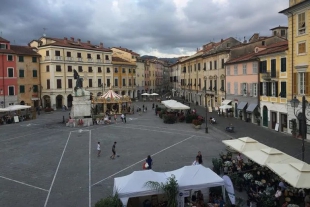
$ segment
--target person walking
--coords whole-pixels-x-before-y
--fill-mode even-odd
[[[124,123],[126,123],[126,114],[124,114],[124,118],[122,119],[124,119]]]
[[[198,160],[200,165],[201,164],[203,163],[202,158],[201,150],[200,152],[199,150],[197,157],[200,159]]]
[[[117,123],[117,116],[118,115],[114,114],[114,119],[116,125]]]
[[[145,106],[143,105],[142,107],[144,112],[144,110]]]
[[[101,146],[99,141],[97,144],[97,150],[98,154],[97,152],[97,157],[100,157],[101,151]]]
[[[146,170],[147,169],[152,169],[152,163],[153,165],[152,159],[150,155],[148,155],[146,160],[147,166]]]
[[[122,122],[124,122],[124,114],[122,112],[121,117]]]
[[[111,159],[115,159],[116,151],[116,143],[118,142],[114,142],[113,146],[112,147],[112,155],[110,157]]]

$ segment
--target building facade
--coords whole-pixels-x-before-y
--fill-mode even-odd
[[[113,52],[113,56],[115,57],[119,57],[129,62],[135,62],[139,59],[140,55],[137,53],[129,49],[121,47],[112,47],[111,49]]]
[[[18,78],[17,77],[18,91],[18,96],[17,94],[18,103],[22,105],[27,105],[37,107],[41,105],[41,100],[40,102],[41,94],[40,68],[40,55],[32,48],[28,46],[23,46],[11,45],[11,49],[15,52],[16,65],[16,69]]]
[[[139,59],[136,62],[136,85],[137,97],[138,99],[142,98],[141,96],[142,92],[144,89],[144,84],[145,68],[145,60]]]
[[[40,66],[40,71],[42,91],[41,93],[42,97],[42,103],[43,107],[61,108],[64,105],[71,107],[73,98],[72,95],[75,85],[74,74],[75,69],[83,79],[83,86],[94,95],[99,95],[105,91],[108,84],[108,80],[105,75],[105,71],[112,71],[112,50],[103,47],[103,42],[98,45],[93,44],[89,41],[83,42],[79,39],[76,40],[72,37],[63,39],[47,37],[42,37],[38,40],[34,40],[29,43],[29,46],[37,48],[37,52],[41,55]]]
[[[309,68],[310,61],[309,48],[310,38],[309,34],[310,16],[310,1],[300,0],[289,0],[289,8],[279,12],[285,14],[288,18],[288,34],[289,48],[287,54],[287,73],[290,78],[287,79],[287,89],[288,87],[287,96],[288,102],[292,100],[296,97],[301,102],[303,95],[310,102],[310,66]],[[294,108],[288,103],[288,119],[289,123],[293,120],[297,120],[297,126],[298,130],[296,134],[301,135],[301,120],[296,118],[301,114],[301,104],[299,104],[298,108]],[[292,127],[289,127],[288,133],[292,133]],[[307,131],[307,139],[310,139],[309,131]],[[310,123],[308,120],[307,125],[308,127]],[[308,115],[306,119],[310,119]]]
[[[15,53],[11,48],[11,46],[9,41],[5,39],[0,37],[0,107],[4,108],[10,105],[13,105],[18,104],[17,96],[18,92],[16,61]]]

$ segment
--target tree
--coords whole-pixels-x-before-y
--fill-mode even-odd
[[[177,180],[176,180],[174,175],[170,176],[172,177],[167,178],[167,182],[166,183],[162,183],[151,181],[146,182],[146,184],[145,185],[149,187],[158,191],[159,192],[163,192],[167,198],[168,203],[167,207],[176,207],[177,205],[177,201],[178,189],[178,185]]]
[[[117,193],[113,196],[109,196],[103,199],[100,199],[95,205],[95,207],[122,207],[123,205],[120,199],[119,198]]]

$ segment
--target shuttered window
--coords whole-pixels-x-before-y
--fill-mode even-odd
[[[281,72],[286,72],[286,58],[281,58]]]
[[[273,59],[271,61],[271,77],[274,78],[276,77],[276,61],[277,60]]]

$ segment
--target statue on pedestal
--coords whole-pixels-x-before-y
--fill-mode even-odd
[[[83,84],[83,78],[81,78],[77,71],[74,69],[74,79],[76,79],[76,85],[74,89],[75,89],[75,91],[78,89],[84,87],[82,86]]]

